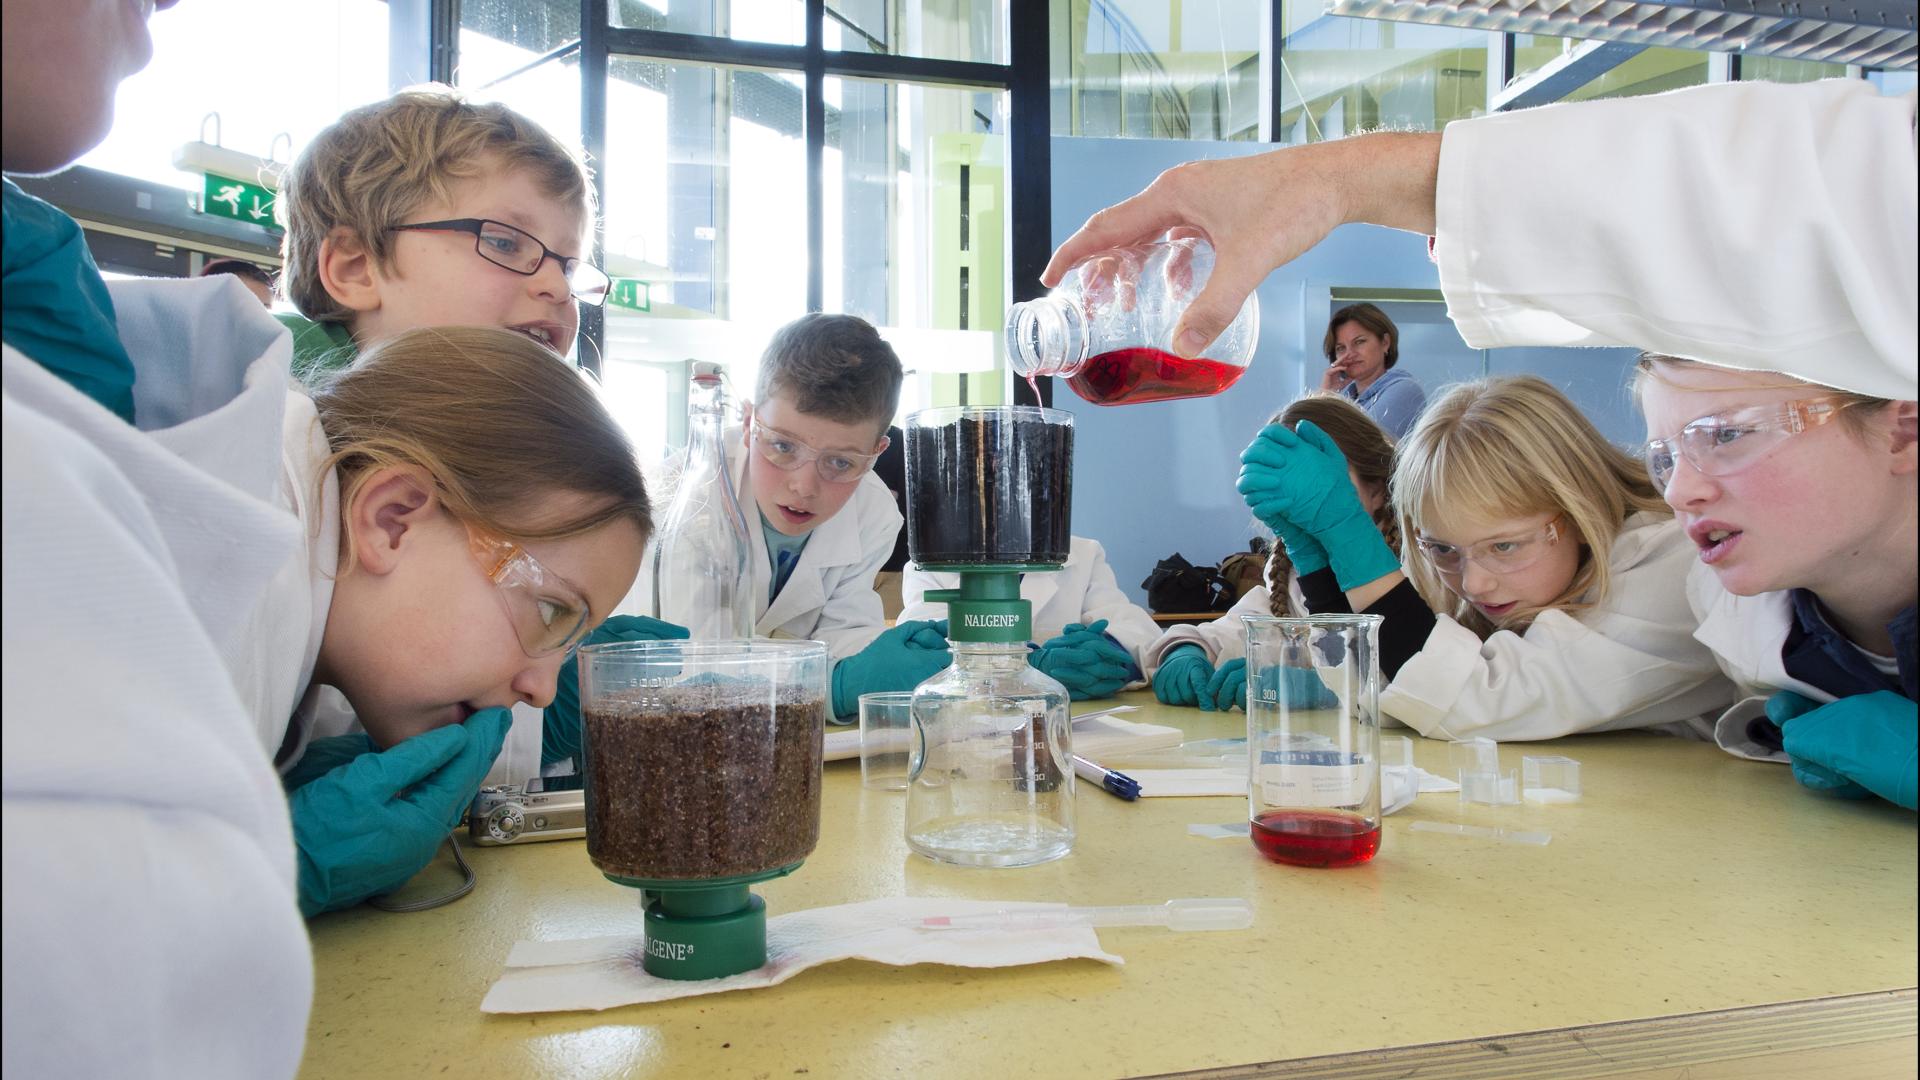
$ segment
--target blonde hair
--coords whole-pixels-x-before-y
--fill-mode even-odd
[[[1742,374],[1773,375],[1779,381],[1758,381],[1753,384],[1753,389],[1808,389],[1835,403],[1838,409],[1837,418],[1848,431],[1858,439],[1869,435],[1872,430],[1872,414],[1878,407],[1891,404],[1892,400],[1845,391],[1791,376],[1721,367],[1702,361],[1651,352],[1642,352],[1637,360],[1632,381],[1632,390],[1636,399],[1640,399],[1649,380],[1673,387],[1672,382],[1661,375],[1658,369],[1663,366],[1683,367],[1688,366],[1708,367]]]
[[[1301,421],[1310,421],[1327,434],[1340,449],[1361,481],[1378,485],[1383,493],[1390,493],[1396,452],[1390,438],[1364,410],[1340,394],[1313,393],[1296,400],[1270,418],[1268,423],[1280,423],[1294,430]],[[1282,544],[1275,544],[1266,564],[1264,576],[1269,595],[1271,613],[1279,618],[1295,615],[1287,586],[1288,575],[1293,568]],[[1397,555],[1401,548],[1401,532],[1393,516],[1390,496],[1372,516],[1378,530]]]
[[[1449,589],[1423,557],[1407,560],[1408,571],[1420,595],[1435,612],[1448,614],[1483,637],[1502,626],[1523,627],[1543,610],[1579,611],[1603,601],[1610,585],[1610,550],[1626,518],[1637,512],[1672,514],[1639,461],[1606,440],[1578,408],[1554,386],[1534,375],[1487,378],[1451,387],[1431,405],[1401,443],[1394,479],[1395,504],[1403,534],[1416,538],[1434,518],[1514,518],[1550,512],[1577,531],[1583,549],[1570,585],[1548,604],[1520,609],[1498,626]]]
[[[568,538],[624,518],[638,526],[643,544],[652,529],[651,507],[634,451],[581,372],[521,334],[493,327],[446,327],[409,330],[371,347],[353,366],[333,375],[312,394],[331,452],[315,479],[321,484],[329,470],[338,468],[343,516],[378,469],[409,465],[426,473],[442,506],[456,518],[520,542]],[[535,521],[536,504],[557,493],[582,496],[582,509],[564,519]],[[343,572],[352,567],[351,547]]]
[[[546,130],[503,104],[472,104],[447,86],[427,86],[402,91],[383,101],[352,110],[319,134],[293,162],[282,183],[280,197],[286,209],[287,227],[283,243],[282,291],[304,316],[317,322],[347,323],[352,314],[329,295],[318,274],[321,244],[336,227],[348,227],[365,245],[376,264],[385,267],[393,249],[391,230],[422,204],[431,200],[450,201],[452,182],[478,176],[495,167],[528,172],[543,192],[590,221],[593,191],[583,163]]]

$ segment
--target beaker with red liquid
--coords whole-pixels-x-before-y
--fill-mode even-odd
[[[1300,618],[1246,618],[1250,833],[1256,849],[1274,862],[1313,867],[1351,866],[1371,860],[1380,848],[1381,828],[1378,741],[1378,631],[1381,615],[1318,615]]]
[[[1219,393],[1239,379],[1251,361],[1258,334],[1257,299],[1249,296],[1232,322],[1200,355],[1185,358],[1174,351],[1172,339],[1180,320],[1211,274],[1215,255],[1206,240],[1190,237],[1111,249],[1092,256],[1072,268],[1048,296],[1012,306],[1006,328],[1009,360],[1015,372],[1031,381],[1042,376],[1061,376],[1083,399],[1102,406],[1207,396]]]

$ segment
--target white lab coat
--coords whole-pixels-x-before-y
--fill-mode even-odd
[[[287,336],[238,282],[205,281],[153,283],[193,312],[184,321],[150,320],[125,288],[114,287],[124,335],[140,375],[134,392],[144,431],[137,431],[9,347],[4,350],[0,467],[4,469],[4,688],[0,788],[4,803],[4,1069],[7,1075],[292,1077],[301,1058],[312,991],[311,957],[298,909],[294,851],[285,798],[228,663],[249,653],[243,635],[259,625],[259,597],[299,554],[299,527],[272,498],[290,354]],[[224,336],[226,352],[196,355],[189,346]],[[157,345],[169,349],[185,368],[153,362]]]
[[[1209,662],[1216,667],[1227,661],[1246,657],[1244,617],[1266,617],[1272,614],[1270,591],[1264,586],[1255,586],[1242,595],[1229,611],[1218,618],[1204,623],[1175,625],[1166,629],[1147,651],[1148,661],[1143,667],[1151,677],[1172,650],[1184,644],[1198,645],[1205,650]],[[1288,571],[1288,587],[1293,611],[1303,613],[1308,611],[1304,596],[1300,593],[1296,575]]]
[[[1787,675],[1781,654],[1795,621],[1789,592],[1777,591],[1742,598],[1726,591],[1711,568],[1696,559],[1686,581],[1687,598],[1698,623],[1693,637],[1710,650],[1719,666],[1735,687],[1738,700],[1718,717],[1713,727],[1713,740],[1726,751],[1748,759],[1785,763],[1789,756],[1748,736],[1749,723],[1764,718],[1766,700],[1777,690],[1790,689],[1818,703],[1834,701],[1833,694]]]
[[[1697,550],[1672,517],[1644,512],[1630,516],[1612,545],[1610,593],[1601,604],[1572,614],[1555,610],[1540,613],[1523,633],[1498,630],[1485,639],[1442,614],[1421,650],[1404,664],[1380,696],[1380,712],[1428,737],[1453,739],[1477,736],[1503,741],[1551,739],[1574,733],[1657,727],[1673,734],[1710,739],[1713,718],[1731,702],[1735,693],[1708,649],[1693,637],[1694,617],[1686,598],[1685,580]]]
[[[1908,401],[1920,395],[1915,356],[1920,353],[1920,215],[1916,212],[1915,95],[1884,97],[1862,80],[1831,80],[1807,84],[1731,83],[1641,97],[1550,106],[1454,122],[1446,127],[1439,160],[1435,256],[1450,315],[1467,343],[1477,348],[1519,345],[1586,346],[1626,345],[1743,368],[1771,370],[1865,394]]]
[[[1069,623],[1089,624],[1100,619],[1108,620],[1108,631],[1127,651],[1144,673],[1147,669],[1147,653],[1161,634],[1149,613],[1129,600],[1119,588],[1101,543],[1073,535],[1066,564],[1058,572],[1028,573],[1022,577],[1020,593],[1032,605],[1033,635],[1041,643],[1059,635]],[[903,609],[897,621],[948,618],[947,605],[924,600],[929,590],[959,588],[959,574],[925,572],[910,566],[902,578]]]
[[[772,570],[757,509],[748,486],[744,445],[740,429],[730,429],[725,436],[728,462],[747,522],[756,609],[755,635],[763,637],[814,640],[825,643],[834,661],[861,651],[887,628],[882,600],[874,587],[875,575],[891,554],[903,521],[889,489],[870,471],[858,480],[856,491],[838,513],[816,526],[781,592],[769,604]],[[651,543],[633,588],[615,610],[617,614],[652,615],[653,547]]]

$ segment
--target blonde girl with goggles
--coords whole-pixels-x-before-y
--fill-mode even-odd
[[[1502,740],[1547,739],[1580,732],[1650,727],[1704,738],[1711,714],[1726,706],[1733,692],[1706,649],[1694,640],[1683,587],[1692,548],[1635,460],[1610,444],[1563,394],[1536,376],[1491,378],[1450,388],[1433,403],[1398,448],[1391,495],[1406,548],[1405,569],[1361,514],[1337,447],[1307,423],[1294,432],[1270,426],[1243,455],[1240,489],[1254,511],[1307,560],[1327,563],[1350,609],[1382,614],[1383,713],[1431,738],[1481,736]]]

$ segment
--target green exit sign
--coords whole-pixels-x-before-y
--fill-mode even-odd
[[[203,193],[199,209],[203,213],[261,225],[265,227],[275,226],[274,213],[275,193],[262,186],[213,174],[205,174]]]
[[[613,277],[607,301],[611,305],[642,312],[650,311],[650,283],[642,279]]]

